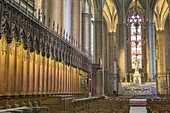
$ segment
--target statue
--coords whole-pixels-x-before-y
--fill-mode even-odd
[[[136,60],[135,67],[135,73],[133,75],[133,81],[135,84],[139,84],[140,86],[141,82],[141,74],[139,72],[139,62],[140,61]]]
[[[139,64],[138,60],[136,60],[135,67],[135,72],[139,72]]]

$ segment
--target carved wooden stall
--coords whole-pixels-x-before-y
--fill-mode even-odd
[[[93,98],[88,98],[78,99],[74,100],[73,105],[73,109],[72,107],[71,113],[129,113],[130,109],[129,103],[129,99],[113,99],[109,98],[111,99],[106,99],[103,97],[91,97]]]
[[[81,86],[82,82],[87,82],[80,79],[87,79],[83,76],[87,76],[91,69],[91,62],[90,58],[73,46],[67,41],[62,38],[66,35],[62,31],[59,34],[59,29],[57,26],[57,33],[47,27],[42,23],[35,18],[34,13],[34,4],[28,0],[1,0],[0,3],[0,42],[0,105],[0,109],[7,109],[19,107],[30,107],[28,108],[22,108],[25,110],[32,110],[36,109],[41,110],[47,110],[42,104],[52,97],[56,96],[56,99],[65,101],[65,100],[69,101],[63,95],[77,95],[85,93]],[[72,100],[69,96],[70,101]]]
[[[147,99],[147,104],[146,109],[147,107],[147,113],[169,113],[170,111],[170,99]]]

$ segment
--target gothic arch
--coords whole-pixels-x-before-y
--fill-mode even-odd
[[[116,32],[116,29],[118,21],[118,16],[116,8],[112,1],[108,0],[106,0],[106,2],[103,9],[103,15],[106,21],[109,33],[110,32]]]

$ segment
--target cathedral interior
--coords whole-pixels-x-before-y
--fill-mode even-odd
[[[0,113],[138,113],[170,113],[170,8],[170,0],[0,0]],[[145,111],[140,112],[138,107],[142,107]],[[137,108],[137,111],[132,112],[131,108]]]

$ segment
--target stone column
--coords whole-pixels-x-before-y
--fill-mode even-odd
[[[90,11],[91,13],[89,3],[85,0],[84,5],[82,16],[82,50],[88,57],[91,53],[91,15]]]
[[[99,63],[99,59],[102,60],[102,39],[103,33],[102,35],[103,27],[102,29],[103,25],[102,10],[101,6],[98,6],[101,8],[95,9],[94,20],[94,41],[95,39],[94,46],[94,57],[95,55],[94,63]],[[102,84],[103,80],[102,79],[102,71],[101,69],[97,71],[96,76],[96,91],[97,95],[103,95],[102,88],[103,87]]]
[[[72,9],[72,0],[63,0],[65,1],[64,8],[64,25],[65,33],[67,34],[71,34],[72,33],[71,28],[72,30],[72,25],[71,27],[72,23],[71,25],[72,21],[72,11],[71,13]],[[69,40],[69,37],[65,37],[66,40]],[[75,40],[76,42],[77,44],[77,40]],[[72,10],[75,11],[75,9]],[[75,17],[73,18],[78,18],[76,17]],[[74,1],[73,2],[76,4]],[[77,0],[76,2],[78,2]]]
[[[38,19],[39,17],[39,13],[40,11],[40,16],[42,16],[41,14],[42,12],[42,0],[35,0],[35,14],[34,14]],[[42,17],[39,18],[41,19]],[[41,21],[41,20],[40,20],[40,21]]]
[[[80,34],[79,32],[80,38],[79,39],[80,49],[82,52],[82,23],[83,25],[82,20],[82,16],[83,6],[83,2],[84,1],[80,0],[80,19],[79,17],[80,23]]]
[[[167,72],[166,71],[165,64],[165,43],[164,36],[165,38],[164,34],[164,30],[160,31],[161,30],[157,30],[156,33],[156,49],[157,47],[156,51],[157,55],[156,54],[157,62],[157,72],[158,74],[163,73]]]
[[[45,16],[45,25],[51,28],[53,28],[53,21],[55,21],[55,27],[54,29],[56,32],[57,28],[57,24],[59,24],[60,28],[62,27],[63,29],[64,25],[64,2],[65,4],[64,0],[43,0],[43,16]],[[50,25],[49,24],[49,18],[50,20]]]
[[[119,75],[120,73],[120,78],[121,82],[123,79],[126,83],[127,79],[127,44],[126,39],[127,41],[126,26],[127,28],[126,24],[126,20],[125,7],[125,0],[123,0],[121,9],[122,9],[119,14],[119,22],[118,26],[119,32],[118,30],[119,40],[119,66],[120,70]]]
[[[150,60],[150,82],[157,80],[155,79],[156,71],[156,57],[155,42],[155,25],[152,19],[149,19],[149,26],[148,27],[149,31],[148,29],[149,33],[149,46]],[[152,15],[152,13],[149,14]]]
[[[147,46],[147,55],[148,53],[147,57],[149,54],[149,60],[146,62],[150,64],[146,66],[148,66],[147,70],[148,69],[147,71],[149,72],[150,82],[157,80],[155,79],[156,71],[156,57],[155,42],[155,27],[153,13],[154,13],[153,9],[151,9],[149,5],[149,1],[145,4],[147,4],[146,9],[147,9],[146,12],[146,17],[148,20],[148,24],[147,24],[148,26],[146,27],[147,31],[146,33],[147,37],[147,41],[148,39],[147,43],[146,48]]]
[[[146,28],[146,41],[147,39],[146,44],[146,59],[144,60],[146,63],[146,70],[147,78],[147,82],[150,82],[150,60],[149,56],[150,58],[149,47],[149,36],[147,35],[149,35],[148,31],[149,33],[148,29],[148,25]]]
[[[114,54],[114,33],[113,32],[109,32],[108,34],[108,38],[107,42],[108,40],[107,46],[108,44],[107,50],[108,48],[107,52],[108,50],[107,54],[109,55],[107,55],[108,59],[108,63],[106,64],[108,64],[107,68],[108,66],[108,71],[109,73],[113,73],[113,68]]]
[[[107,49],[105,44],[107,43],[107,26],[105,20],[102,25],[102,95],[106,94],[105,93],[105,75],[107,74],[106,67],[106,53]]]
[[[113,85],[114,81],[114,45],[115,47],[114,42],[114,40],[115,36],[114,38],[115,33],[114,32],[110,32],[108,33],[107,44],[107,65],[108,69],[107,82],[107,88],[106,86],[107,90],[107,93],[112,94],[114,87],[114,83]]]
[[[117,40],[116,33],[113,33],[113,40],[114,50],[113,48],[114,54],[113,52],[114,56],[113,61],[114,59],[113,64],[113,72],[114,78],[113,83],[114,87],[114,91],[118,92],[118,67],[117,54]]]
[[[71,10],[72,14],[71,31],[72,39],[73,37],[75,41],[76,40],[79,48],[80,42],[79,44],[80,40],[80,30],[81,32],[80,25],[80,0],[72,0],[72,12]]]
[[[167,32],[168,35],[165,40],[165,44],[166,48],[165,47],[166,51],[166,73],[170,73],[170,45],[169,47],[170,43],[170,0],[167,0],[169,7],[169,12],[168,25],[167,24],[168,28],[168,34]]]

